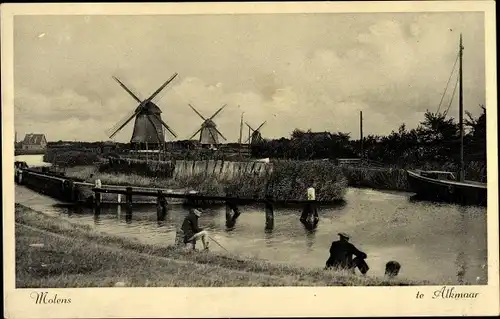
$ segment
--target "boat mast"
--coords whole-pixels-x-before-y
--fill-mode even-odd
[[[460,137],[460,164],[459,181],[464,182],[464,142],[463,119],[463,90],[462,67],[463,49],[462,42],[462,34],[460,34],[459,62],[459,115]]]

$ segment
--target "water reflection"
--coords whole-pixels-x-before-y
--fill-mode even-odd
[[[464,284],[467,268],[467,261],[464,253],[467,243],[468,234],[467,217],[467,211],[462,207],[458,207],[459,214],[458,225],[458,229],[462,234],[461,238],[461,242],[458,248],[456,261],[457,265],[457,279],[460,284]]]
[[[307,252],[309,252],[313,250],[313,248],[312,250],[315,240],[315,229],[311,230],[307,230],[306,233],[306,242]]]
[[[371,190],[348,189],[344,206],[322,207],[318,210],[319,222],[313,227],[308,227],[300,221],[302,210],[296,207],[274,209],[274,224],[272,229],[266,228],[265,205],[238,207],[240,214],[231,228],[226,226],[226,205],[208,208],[200,218],[200,227],[207,229],[212,237],[234,255],[268,259],[273,262],[294,264],[305,267],[323,268],[331,242],[339,231],[344,231],[351,234],[353,244],[368,254],[369,275],[384,275],[386,261],[397,260],[402,266],[399,276],[417,280],[430,280],[440,284],[469,283],[486,283],[487,279],[486,254],[486,209],[442,204],[435,205],[424,202],[409,202],[407,194],[383,193]],[[157,206],[153,205],[134,206],[131,214],[127,214],[127,206],[103,207],[96,219],[92,210],[85,208],[52,207],[56,201],[16,185],[16,201],[51,215],[55,215],[78,223],[92,225],[98,231],[130,238],[151,244],[169,245],[174,243],[176,229],[189,211],[182,206],[170,205],[163,220],[158,221]],[[211,250],[225,254],[223,248],[211,244]]]

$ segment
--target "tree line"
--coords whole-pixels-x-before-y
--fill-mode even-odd
[[[289,138],[271,139],[265,139],[251,146],[252,157],[308,160],[362,157],[371,160],[402,167],[418,165],[424,163],[441,163],[458,162],[460,157],[460,129],[458,121],[441,113],[434,113],[427,111],[417,128],[408,130],[403,123],[398,129],[385,136],[375,135],[369,135],[360,140],[352,140],[349,133],[337,132],[314,132],[295,129]],[[464,153],[465,161],[471,161],[486,162],[486,109],[484,105],[480,105],[482,112],[478,117],[473,117],[469,111],[464,118]]]

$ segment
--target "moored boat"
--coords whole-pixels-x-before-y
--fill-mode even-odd
[[[458,77],[459,83],[459,117],[460,139],[460,167],[457,179],[452,172],[440,171],[413,171],[407,170],[407,179],[411,189],[416,193],[416,197],[425,200],[434,200],[450,202],[466,205],[474,205],[487,206],[487,184],[479,182],[465,180],[464,163],[464,159],[463,96],[462,59],[463,55],[462,37],[460,34],[459,55],[459,73]]]
[[[442,201],[468,205],[473,205],[486,206],[487,200],[487,184],[473,181],[457,181],[453,173],[440,171],[407,171],[407,180],[412,190],[417,194],[417,198],[428,200]]]

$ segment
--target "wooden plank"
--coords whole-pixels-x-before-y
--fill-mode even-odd
[[[224,168],[224,160],[219,160],[217,165],[219,165],[218,168],[218,173],[221,177],[222,176]]]
[[[257,166],[257,162],[248,162],[249,166],[248,164],[249,169],[249,173],[253,174],[255,173],[259,174],[259,171],[256,172],[255,170]]]
[[[213,175],[217,167],[217,162],[219,161],[209,160],[207,162],[207,175]]]
[[[221,172],[221,177],[224,178],[229,176],[230,164],[232,163],[228,161],[224,161],[223,164]]]
[[[293,204],[320,203],[331,203],[333,204],[341,202],[337,200],[327,201],[322,201],[322,202],[315,200],[314,201],[308,200],[282,200],[259,198],[243,198],[237,197],[215,196],[208,196],[195,194],[191,194],[185,193],[186,194],[172,193],[165,193],[164,196],[171,198],[182,198],[195,200],[218,201],[232,201],[238,203],[288,203]],[[132,189],[132,193],[128,193],[126,189],[113,189],[97,188],[93,188],[92,191],[101,193],[124,194],[124,195],[128,194],[134,196],[141,196],[158,197],[158,191],[137,191]]]

